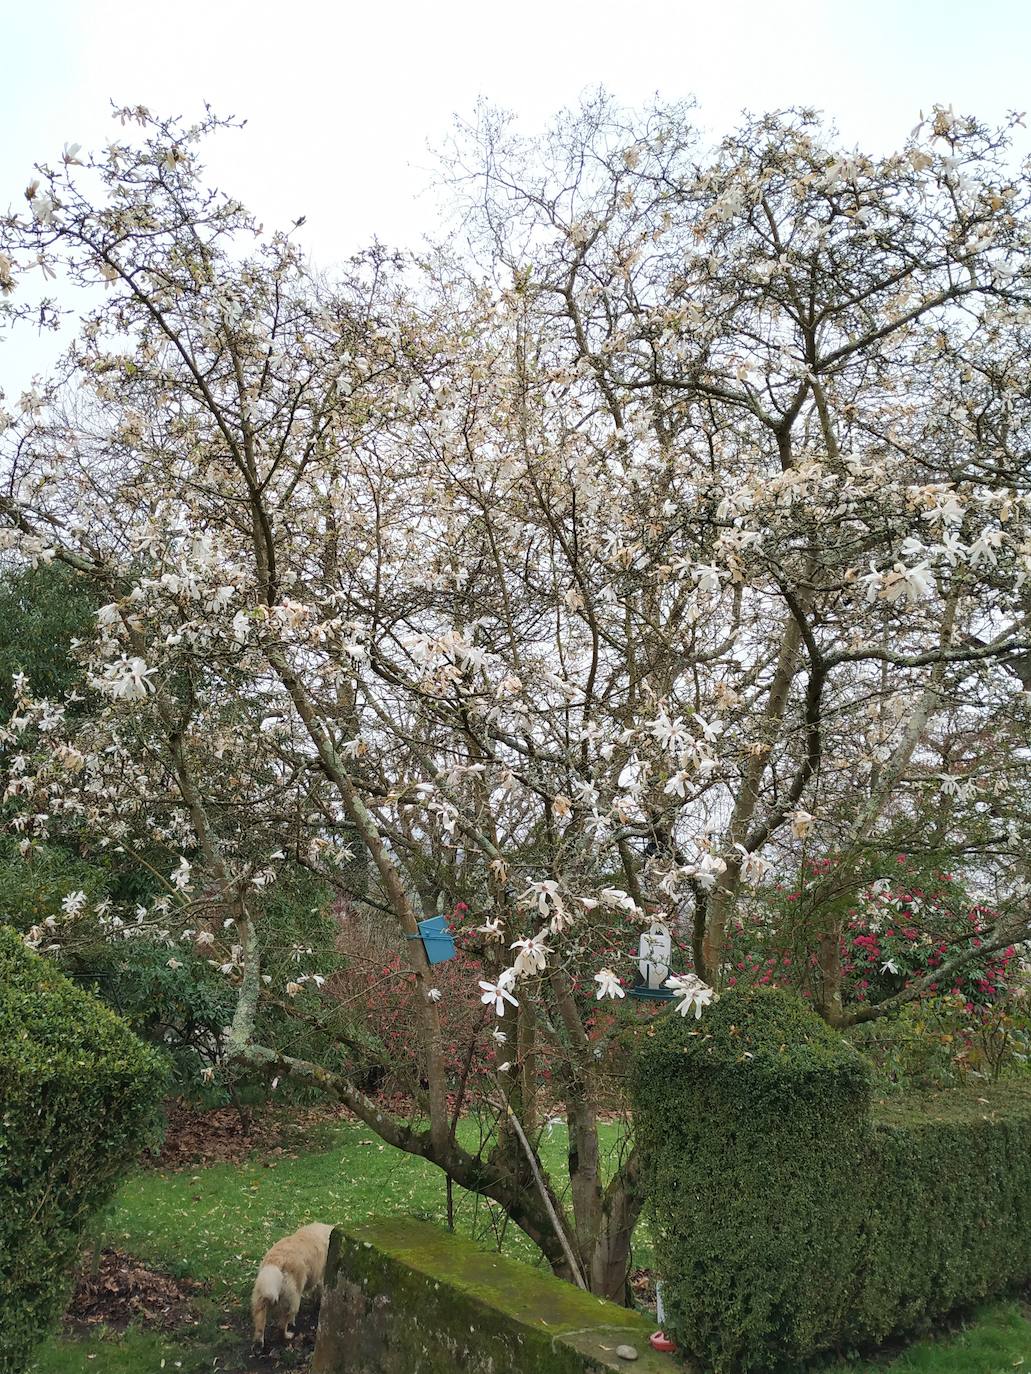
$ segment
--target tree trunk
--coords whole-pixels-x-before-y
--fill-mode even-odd
[[[633,1153],[622,1164],[606,1188],[603,1182],[597,1112],[589,1090],[577,1101],[567,1101],[567,1119],[569,1131],[569,1170],[576,1239],[582,1270],[591,1292],[623,1305],[628,1301],[628,1270],[633,1229],[641,1209],[642,1199],[638,1196],[636,1157]]]
[[[728,844],[744,843],[759,801],[761,783],[769,753],[781,729],[787,707],[801,642],[801,632],[795,616],[790,613],[784,624],[778,658],[753,753],[744,771],[728,829]],[[700,975],[713,986],[718,986],[727,926],[736,901],[741,879],[741,861],[735,856],[728,858],[726,870],[718,882],[708,904],[707,921],[703,947],[704,970]]]
[[[819,1012],[831,1026],[840,1026],[843,1015],[841,949],[841,922],[835,922],[829,931],[821,937],[819,961],[820,979]]]
[[[639,1192],[636,1157],[632,1153],[607,1188],[602,1204],[601,1223],[596,1234],[588,1272],[589,1287],[594,1294],[622,1305],[629,1304],[629,1270],[633,1231],[644,1201]]]

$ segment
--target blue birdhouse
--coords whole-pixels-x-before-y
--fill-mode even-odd
[[[419,937],[422,941],[428,962],[432,965],[447,961],[456,955],[456,947],[451,930],[444,916],[435,916],[418,922]]]

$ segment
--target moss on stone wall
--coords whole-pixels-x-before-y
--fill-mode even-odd
[[[332,1240],[313,1374],[450,1374],[457,1368],[475,1374],[591,1374],[595,1371],[632,1368],[642,1374],[671,1374],[672,1361],[650,1350],[647,1340],[655,1324],[646,1317],[597,1298],[547,1274],[504,1256],[482,1252],[469,1241],[421,1221],[395,1218],[376,1220],[346,1231],[337,1227]],[[631,1366],[615,1355],[617,1345],[634,1345],[639,1357]]]

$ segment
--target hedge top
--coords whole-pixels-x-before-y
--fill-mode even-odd
[[[667,1092],[688,1072],[695,1081],[699,1075],[724,1077],[729,1069],[735,1083],[756,1085],[760,1080],[775,1080],[798,1085],[832,1077],[860,1093],[869,1092],[870,1070],[864,1058],[797,997],[777,988],[753,988],[726,995],[709,1008],[701,1021],[679,1016],[665,1016],[643,1047],[638,1063],[639,1082],[662,1084]]]
[[[17,932],[0,925],[0,1062],[6,1069],[27,1072],[45,1078],[80,1072],[164,1074],[159,1055],[136,1038],[116,1015],[88,993],[72,984],[54,965],[27,949]]]

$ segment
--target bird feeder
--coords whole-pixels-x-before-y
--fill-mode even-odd
[[[628,990],[630,996],[642,1000],[664,1001],[673,999],[673,991],[663,986],[670,973],[670,963],[672,947],[670,932],[665,925],[654,921],[649,930],[641,935],[639,943],[639,965],[641,982]]]
[[[409,939],[421,939],[428,963],[434,965],[452,959],[456,954],[456,947],[454,939],[445,917],[438,915],[418,922],[418,936],[408,936]]]

